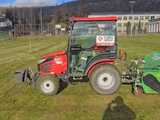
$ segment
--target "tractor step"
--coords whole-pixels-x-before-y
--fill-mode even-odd
[[[73,79],[74,80],[78,80],[83,79],[83,74],[79,72],[78,73],[74,73],[71,75]]]

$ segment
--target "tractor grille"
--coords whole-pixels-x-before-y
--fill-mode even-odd
[[[45,64],[43,65],[42,65],[40,69],[41,69],[41,72],[48,73],[50,68],[50,65],[49,64]]]

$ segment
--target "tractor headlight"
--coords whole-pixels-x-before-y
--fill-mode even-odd
[[[58,57],[55,57],[54,60],[56,64],[63,64],[63,62],[62,58]]]
[[[40,64],[44,62],[45,60],[46,62],[46,59],[42,59],[38,61],[38,64]]]

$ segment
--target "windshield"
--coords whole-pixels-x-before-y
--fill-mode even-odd
[[[79,22],[75,23],[73,28],[72,35],[75,36],[86,36],[101,35],[114,35],[115,33],[115,22],[109,21],[97,21],[93,22]]]
[[[116,22],[110,21],[93,21],[91,22],[78,22],[74,24],[71,37],[72,38],[71,40],[71,44],[78,44],[82,46],[84,48],[90,48],[95,45],[96,41],[96,37],[100,35],[105,36],[109,36],[114,37],[116,32]]]

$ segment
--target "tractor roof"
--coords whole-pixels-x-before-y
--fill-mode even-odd
[[[71,16],[70,21],[74,22],[87,21],[117,21],[118,19],[118,17],[116,16],[111,16],[107,17],[72,17]]]

